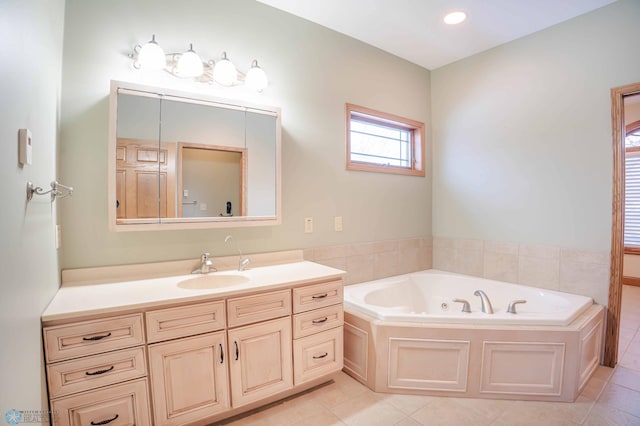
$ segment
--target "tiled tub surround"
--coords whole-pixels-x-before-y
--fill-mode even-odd
[[[432,237],[415,238],[367,242],[311,248],[304,250],[304,259],[343,270],[348,272],[344,278],[345,285],[364,282],[387,277],[419,271],[431,268],[432,252]]]
[[[606,251],[592,251],[546,246],[477,240],[433,237],[433,268],[440,270],[543,288],[590,296],[599,304],[606,305],[608,301],[610,253]]]
[[[483,324],[395,322],[380,320],[346,307],[344,315],[344,368],[346,372],[376,392],[496,399],[510,399],[540,401],[575,401],[598,366],[601,352],[604,315],[602,306],[594,304],[567,326],[487,325]]]

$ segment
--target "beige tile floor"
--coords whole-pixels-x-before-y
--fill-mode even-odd
[[[404,395],[394,395],[374,393],[342,372],[334,381],[303,394],[269,406],[244,417],[233,419],[225,424],[236,426],[251,425],[259,426],[275,425],[279,426],[296,425],[310,426],[343,425],[383,426],[392,425],[406,426],[417,425],[467,425],[482,426],[543,425],[547,426],[564,425],[640,425],[640,287],[623,286],[623,295],[619,356],[619,365],[614,369],[600,366],[575,403],[532,402]]]

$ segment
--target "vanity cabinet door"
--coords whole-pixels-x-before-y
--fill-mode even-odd
[[[154,411],[155,425],[180,425],[201,420],[226,410],[230,407],[227,366],[226,333],[225,331],[149,345],[149,362],[151,378],[151,389]]]
[[[233,408],[238,407],[289,389],[293,387],[292,360],[292,342],[291,317],[286,317],[257,324],[229,330],[230,368],[230,374]]]

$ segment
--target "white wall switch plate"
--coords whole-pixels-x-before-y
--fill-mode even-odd
[[[183,192],[183,197],[188,197],[189,195],[189,191],[188,189],[184,189]]]
[[[205,203],[200,203],[200,206],[199,204],[200,211],[206,211],[207,209],[207,204]]]
[[[343,230],[343,223],[342,216],[335,216],[334,219],[334,230],[337,232],[342,232]]]
[[[308,217],[304,219],[304,232],[307,233],[313,233],[313,219],[312,217]]]
[[[32,165],[32,135],[29,129],[19,129],[19,162],[21,166],[28,165]]]

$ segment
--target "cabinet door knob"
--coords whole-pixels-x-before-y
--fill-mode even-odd
[[[328,317],[325,317],[321,319],[312,320],[312,324],[321,324],[327,321],[328,319]]]
[[[237,361],[239,358],[239,349],[237,341],[234,341],[235,347],[235,360]]]
[[[224,360],[224,354],[222,344],[218,345],[220,346],[220,364],[223,364]]]
[[[316,356],[313,356],[313,359],[320,359],[324,358],[328,356],[328,352],[325,352],[324,354]]]
[[[322,299],[327,297],[328,295],[328,293],[323,293],[325,294],[318,295],[314,295],[313,294],[312,299]]]

